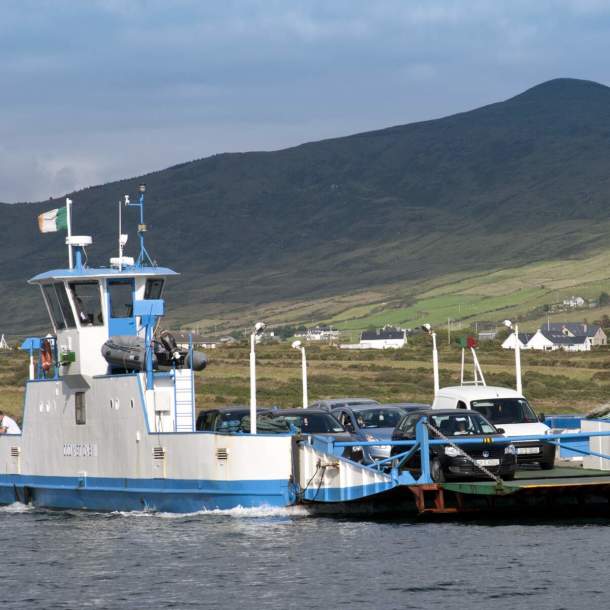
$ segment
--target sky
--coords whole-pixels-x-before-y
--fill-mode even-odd
[[[224,152],[279,149],[305,142],[440,117],[508,98],[538,83],[557,77],[585,78],[610,85],[610,1],[592,0],[240,0],[1,0],[0,5],[0,202],[35,201],[60,196],[73,190],[162,169],[175,164]]]

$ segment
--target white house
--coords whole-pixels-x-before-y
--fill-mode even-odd
[[[607,336],[601,327],[595,324],[562,322],[546,323],[541,329],[555,333],[562,333],[563,335],[571,337],[584,336],[588,337],[592,346],[607,345]]]
[[[573,308],[584,307],[586,303],[585,299],[579,296],[572,296],[571,298],[563,300],[563,305],[567,307]]]
[[[520,349],[528,349],[528,343],[534,335],[531,333],[519,333],[518,340],[518,344]],[[514,332],[508,336],[502,344],[501,347],[505,349],[515,349],[515,344],[517,339]]]
[[[339,331],[331,327],[325,326],[318,326],[316,327],[307,329],[303,332],[295,333],[295,337],[302,338],[306,341],[315,341],[319,342],[324,341],[335,341],[339,339]]]
[[[568,351],[591,351],[591,341],[589,337],[584,335],[576,336],[572,336],[559,332],[549,331],[545,329],[539,329],[527,343],[527,349],[542,350],[555,350],[562,349]]]
[[[203,348],[205,349],[216,348],[217,341],[205,339],[200,333],[193,331],[170,331],[176,341],[177,346],[182,349],[188,349],[191,342],[194,348]]]
[[[399,329],[387,326],[382,329],[371,331],[363,331],[361,334],[360,343],[361,349],[394,349],[401,348],[407,343],[406,333],[406,329]]]

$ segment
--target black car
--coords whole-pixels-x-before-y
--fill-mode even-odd
[[[269,423],[277,425],[277,431],[280,431],[280,425],[285,427],[283,431],[295,433],[304,436],[312,435],[333,437],[336,441],[359,441],[358,437],[348,432],[338,420],[326,410],[309,408],[308,409],[299,408],[295,409],[275,409],[264,416],[270,419]],[[341,456],[357,462],[363,462],[363,448],[359,445],[345,447]]]
[[[250,406],[236,405],[206,410],[202,410],[199,414],[196,421],[196,430],[230,434],[250,431]],[[266,414],[270,412],[269,409],[257,409],[257,429],[259,420]]]
[[[405,415],[393,432],[392,440],[416,440],[416,426],[421,417],[427,416],[430,424],[444,436],[450,438],[468,438],[471,442],[457,445],[460,451],[449,445],[430,445],[430,471],[432,479],[437,482],[442,482],[448,479],[460,480],[469,479],[484,479],[488,478],[483,471],[465,457],[462,450],[479,465],[506,480],[512,480],[515,475],[517,460],[515,447],[510,441],[489,443],[489,437],[500,437],[503,431],[496,428],[477,412],[461,409],[427,410],[416,411]],[[402,467],[417,474],[421,472],[420,452],[416,451],[410,459]],[[396,455],[405,452],[408,448],[404,446],[392,446],[391,455]],[[442,438],[430,429],[430,439]]]

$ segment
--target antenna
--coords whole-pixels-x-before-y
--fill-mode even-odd
[[[122,202],[123,201],[119,200],[118,205],[118,232],[119,236],[118,241],[118,247],[119,267],[119,271],[122,271],[122,258],[123,254],[122,233]]]
[[[150,266],[155,266],[145,247],[144,240],[144,234],[147,230],[147,226],[144,221],[144,196],[146,189],[145,184],[141,184],[138,188],[140,194],[137,203],[131,203],[128,195],[125,195],[125,207],[140,207],[140,220],[137,231],[140,242],[140,252],[137,260],[135,266],[142,267],[147,260]]]

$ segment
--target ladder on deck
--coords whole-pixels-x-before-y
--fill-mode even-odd
[[[175,420],[177,432],[190,432],[194,431],[194,415],[195,411],[194,398],[194,376],[191,369],[186,368],[184,369],[177,369],[174,371],[175,393]]]

